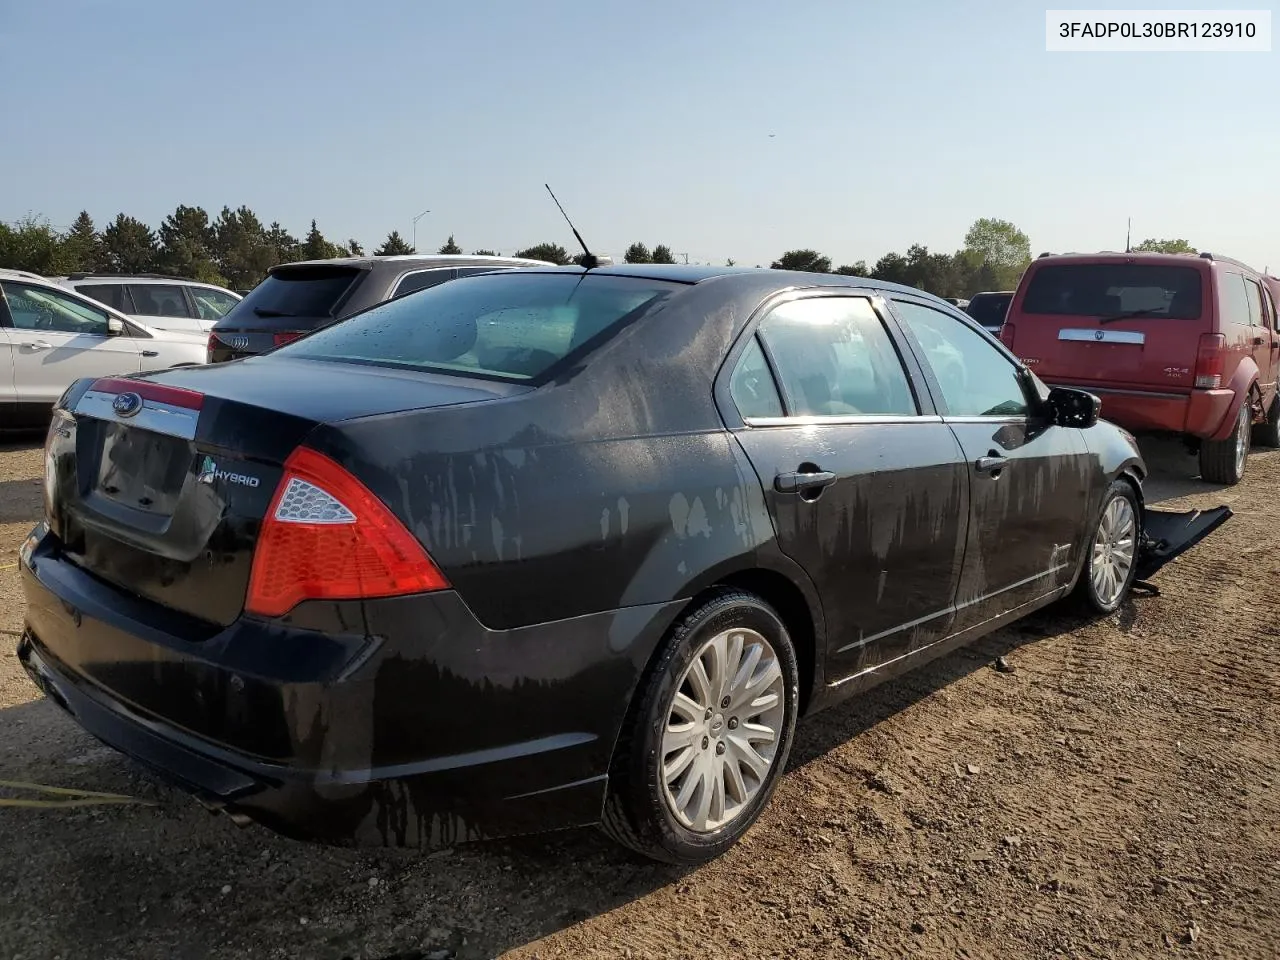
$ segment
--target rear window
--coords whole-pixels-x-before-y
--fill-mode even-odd
[[[1146,317],[1195,320],[1201,317],[1202,271],[1194,267],[1115,263],[1111,264],[1078,264],[1046,265],[1033,272],[1021,308],[1022,313],[1103,317],[1134,313]]]
[[[534,379],[593,338],[631,322],[654,308],[682,285],[602,275],[512,273],[461,279],[383,303],[274,352],[278,355],[318,360],[350,362],[515,380]]]
[[[969,301],[965,311],[984,327],[998,327],[1003,324],[1008,307],[1012,298],[1012,294],[977,295]]]
[[[267,321],[297,317],[314,319],[333,316],[339,303],[362,271],[353,267],[333,267],[327,266],[284,270],[271,274],[250,292],[228,315],[242,320]]]

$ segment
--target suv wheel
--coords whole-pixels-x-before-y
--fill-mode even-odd
[[[1253,427],[1252,434],[1252,441],[1255,445],[1273,448],[1280,447],[1280,393],[1278,393],[1268,409],[1266,421]]]
[[[1235,427],[1229,437],[1220,441],[1204,441],[1201,445],[1199,458],[1202,478],[1205,482],[1233,485],[1239,483],[1244,473],[1251,440],[1251,406],[1246,396],[1240,407]]]
[[[769,800],[787,761],[796,721],[799,686],[796,655],[788,631],[777,613],[757,595],[725,588],[697,606],[674,625],[653,669],[642,683],[616,750],[602,827],[612,839],[654,860],[692,865],[710,860],[727,850],[750,827]]]

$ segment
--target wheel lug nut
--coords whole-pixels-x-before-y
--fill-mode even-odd
[[[707,749],[709,745],[709,737],[703,736],[701,745],[703,750]]]
[[[738,725],[738,719],[735,717],[729,719],[727,725],[730,730],[737,729]]]
[[[725,753],[726,748],[724,742],[718,742],[716,746],[716,754],[721,755]]]
[[[730,697],[726,696],[721,700],[721,708],[727,708],[730,704]]]
[[[710,720],[713,715],[713,709],[708,708],[705,713],[705,719]]]

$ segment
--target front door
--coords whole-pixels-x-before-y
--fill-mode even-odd
[[[1269,401],[1275,390],[1276,376],[1275,363],[1277,356],[1276,340],[1274,330],[1274,318],[1271,313],[1270,298],[1259,283],[1251,278],[1245,276],[1244,280],[1249,308],[1251,351],[1258,369],[1258,385],[1263,401]]]
[[[833,684],[943,638],[949,631],[967,531],[968,487],[964,458],[954,435],[934,412],[921,383],[907,372],[915,362],[904,363],[870,295],[827,294],[790,298],[767,311],[735,366],[729,388],[744,425],[734,432],[761,479],[781,549],[804,568],[819,592],[828,630],[826,675]]]
[[[962,446],[970,482],[970,526],[954,627],[956,632],[1008,612],[1067,585],[1082,555],[1084,531],[1092,527],[1087,511],[1095,475],[1089,452],[1079,429],[1052,426],[1038,415],[1028,379],[994,342],[963,319],[913,298],[894,296],[892,309],[913,337],[917,354],[927,367],[944,421]]]
[[[53,404],[75,379],[140,372],[138,342],[131,337],[110,334],[108,314],[79,298],[47,287],[15,281],[4,281],[0,286],[7,309],[9,324],[7,332],[12,355],[15,387],[20,402]]]

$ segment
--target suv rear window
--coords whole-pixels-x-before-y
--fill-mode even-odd
[[[1033,272],[1021,308],[1022,313],[1103,317],[1134,313],[1146,317],[1195,320],[1200,318],[1202,307],[1202,271],[1194,267],[1119,263],[1115,264],[1072,264],[1046,265]]]
[[[1012,295],[1008,293],[975,295],[964,310],[981,325],[988,328],[999,327],[1003,324]]]
[[[377,306],[275,351],[275,355],[329,361],[349,362],[513,380],[535,379],[591,339],[641,317],[682,285],[602,275],[538,274],[513,271],[452,281]]]
[[[255,324],[265,319],[268,323],[275,318],[324,318],[332,316],[339,303],[362,271],[358,268],[338,266],[317,266],[282,270],[271,274],[246,295],[226,316],[247,319],[253,316]]]

